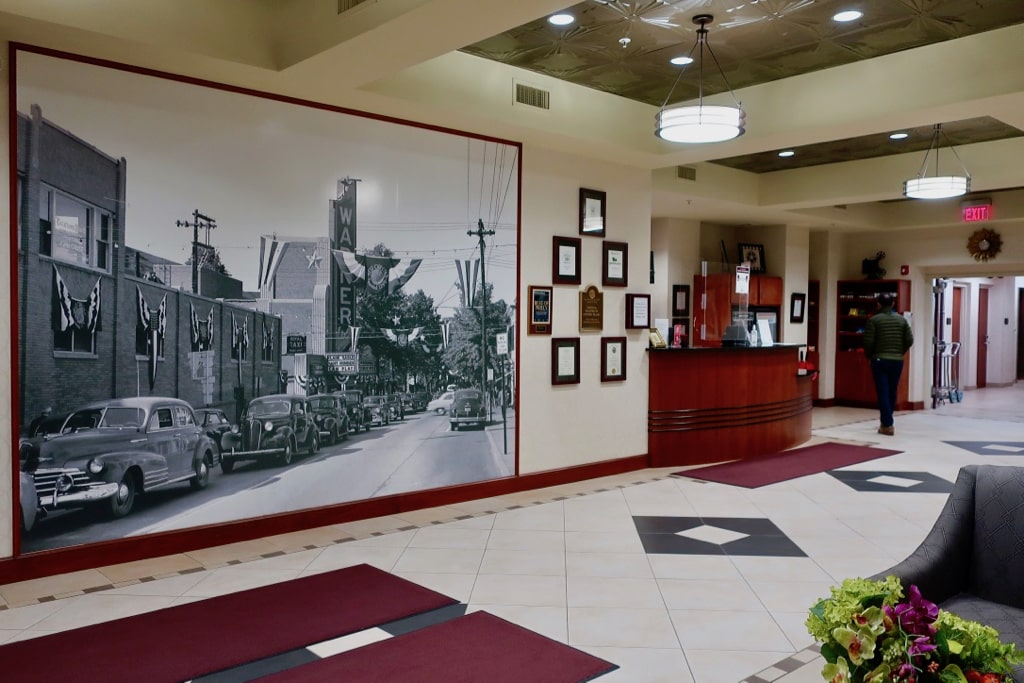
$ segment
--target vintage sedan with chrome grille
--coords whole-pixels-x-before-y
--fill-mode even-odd
[[[460,389],[455,391],[451,405],[449,409],[451,430],[458,431],[464,427],[474,426],[483,429],[486,424],[486,412],[481,391],[476,389]]]
[[[347,438],[350,430],[349,416],[344,396],[336,394],[319,394],[309,397],[309,404],[321,443],[333,445]]]
[[[295,453],[302,448],[314,454],[321,448],[318,429],[306,397],[298,395],[276,394],[256,398],[249,402],[237,428],[222,437],[221,470],[226,473],[232,472],[236,463],[242,461],[275,461],[286,466],[291,463]]]
[[[22,469],[32,473],[40,508],[45,511],[92,506],[103,507],[112,517],[123,517],[131,511],[137,495],[187,481],[194,490],[207,486],[217,447],[197,424],[192,408],[183,400],[161,397],[136,397],[95,402],[70,413],[58,433],[46,436],[37,444],[21,447]]]

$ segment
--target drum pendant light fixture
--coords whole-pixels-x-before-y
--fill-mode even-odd
[[[693,23],[698,25],[697,40],[689,54],[692,63],[693,52],[699,47],[697,62],[699,80],[697,104],[690,105],[667,106],[675,88],[683,74],[681,70],[656,117],[656,135],[666,141],[685,143],[700,143],[717,142],[733,139],[745,132],[745,115],[731,88],[707,40],[708,32],[707,25],[713,22],[713,14],[699,14],[692,19]],[[704,105],[703,98],[704,53],[705,49],[714,62],[736,104],[735,107],[720,105]]]
[[[908,198],[925,199],[949,198],[965,195],[970,189],[970,175],[953,146],[949,144],[949,149],[960,163],[964,175],[939,175],[939,143],[940,137],[945,137],[940,124],[935,124],[931,142],[917,177],[904,181],[903,195]],[[934,153],[933,175],[927,176],[930,156]]]

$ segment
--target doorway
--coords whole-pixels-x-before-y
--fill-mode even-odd
[[[983,286],[979,289],[978,310],[977,342],[976,377],[976,387],[980,389],[987,386],[988,353],[989,337],[988,317],[989,309],[989,289]]]

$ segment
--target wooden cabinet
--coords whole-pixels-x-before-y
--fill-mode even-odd
[[[751,278],[750,298],[749,305],[766,306],[772,306],[781,308],[783,300],[783,279],[780,277],[758,275]]]
[[[883,293],[893,294],[897,298],[893,309],[902,313],[910,310],[911,282],[904,280],[852,280],[837,282],[837,329],[835,371],[835,400],[837,404],[867,407],[876,407],[877,401],[869,363],[863,352],[863,337],[865,325],[868,319],[877,309],[877,296]],[[897,409],[906,409],[910,407],[908,397],[909,367],[904,370],[897,397]]]
[[[720,346],[723,334],[731,322],[733,306],[739,306],[743,297],[735,293],[735,273],[722,273],[705,276],[694,275],[693,300],[693,329],[691,333],[693,346]],[[750,279],[747,301],[749,306],[770,306],[781,310],[783,294],[783,278],[774,276],[753,275]],[[704,309],[700,308],[703,294]],[[701,335],[703,325],[703,339]]]

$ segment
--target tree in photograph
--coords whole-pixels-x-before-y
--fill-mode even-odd
[[[495,334],[507,330],[509,315],[509,305],[503,300],[489,301],[493,286],[488,284],[479,300],[489,302],[484,306],[466,307],[460,308],[450,320],[450,331],[449,344],[444,354],[444,362],[455,383],[467,387],[479,387],[482,378],[481,325],[481,309],[487,309],[486,326],[488,341],[487,366],[498,374],[499,368],[494,355]]]

